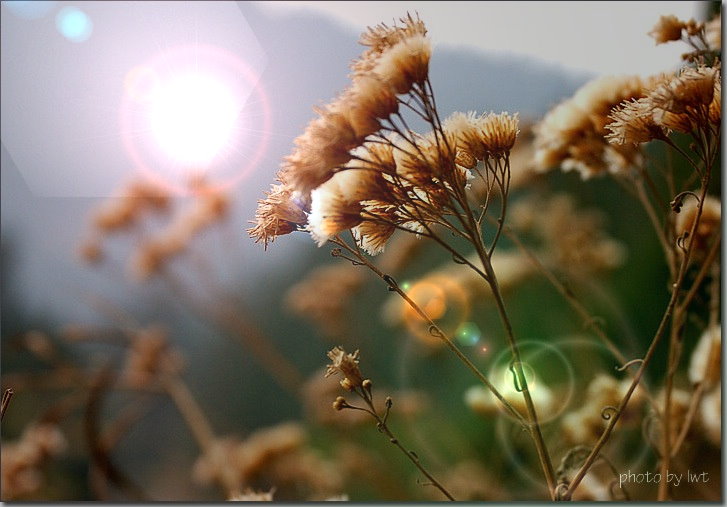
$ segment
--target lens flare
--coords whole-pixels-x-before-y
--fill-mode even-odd
[[[56,16],[56,25],[60,33],[65,37],[73,42],[84,42],[91,36],[93,29],[93,24],[89,17],[81,10],[75,7],[68,6],[61,9]]]
[[[226,189],[238,183],[255,169],[267,150],[271,127],[271,113],[266,93],[259,82],[260,76],[237,55],[218,47],[201,44],[166,49],[129,70],[124,78],[124,94],[120,112],[120,126],[123,143],[135,169],[151,180],[175,194],[186,195],[190,192],[188,184],[191,178],[203,176],[212,181],[215,188]]]
[[[470,312],[470,307],[468,295],[459,284],[444,276],[430,276],[412,284],[407,294],[450,338],[468,317]],[[442,341],[430,333],[429,324],[410,305],[404,305],[403,310],[403,319],[408,330],[427,345],[438,346],[442,345]]]
[[[476,323],[472,322],[465,322],[460,325],[455,334],[457,339],[462,345],[473,346],[479,342],[481,338],[480,330]],[[482,347],[483,351],[486,351],[486,347]]]
[[[240,107],[231,91],[222,83],[208,76],[189,74],[177,77],[159,85],[151,97],[150,121],[153,134],[160,146],[170,158],[183,165],[193,167],[205,167],[210,163],[228,141],[239,112]]]

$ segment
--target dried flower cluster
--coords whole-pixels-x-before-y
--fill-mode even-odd
[[[612,108],[624,101],[642,96],[644,87],[643,81],[638,76],[606,76],[591,81],[578,90],[573,97],[563,102],[549,112],[534,128],[536,133],[534,163],[537,169],[543,171],[559,166],[565,171],[577,170],[584,180],[605,173],[622,173],[640,162],[641,153],[631,145],[612,145],[604,138],[607,133],[606,127],[611,121],[608,116]]]
[[[442,123],[433,105],[427,70],[431,51],[424,23],[409,16],[402,19],[403,26],[378,25],[365,33],[360,42],[369,48],[352,65],[352,85],[330,104],[317,110],[319,116],[309,124],[304,134],[297,139],[295,151],[286,158],[278,175],[279,185],[274,185],[267,198],[260,202],[251,236],[266,245],[276,237],[297,230],[306,230],[320,246],[350,228],[360,248],[372,255],[380,253],[396,229],[423,233],[463,203],[478,161],[485,161],[485,172],[500,172],[518,134],[518,117],[507,114],[455,114]],[[409,108],[428,122],[434,129],[425,135],[408,130],[400,112]]]
[[[597,440],[611,416],[607,407],[616,407],[632,382],[628,378],[621,381],[604,374],[598,374],[590,383],[586,391],[583,405],[578,409],[567,414],[562,418],[561,427],[563,436],[570,444],[591,444]],[[628,413],[622,415],[622,425],[632,425],[639,420],[638,416],[643,407],[644,399],[644,391],[638,387],[628,407]]]
[[[722,330],[721,325],[715,325],[706,329],[700,338],[692,354],[689,365],[688,376],[691,383],[695,385],[701,385],[706,393],[700,402],[699,421],[707,439],[717,446],[721,445],[721,424],[722,420],[721,399],[722,390],[721,385],[722,362],[721,357],[722,346],[721,339]]]
[[[569,194],[559,193],[545,199],[532,197],[515,203],[510,216],[512,226],[520,231],[528,233],[540,240],[541,245],[538,251],[543,260],[559,269],[575,275],[581,275],[613,269],[620,266],[625,260],[625,247],[618,241],[608,236],[603,226],[604,218],[598,211],[592,209],[586,210],[577,209],[574,199]]]
[[[147,386],[155,380],[159,374],[176,372],[181,369],[183,362],[181,355],[170,346],[167,330],[163,326],[153,325],[136,331],[131,337],[121,378],[131,387],[140,388]]]
[[[309,320],[326,336],[332,339],[340,339],[350,330],[350,312],[352,308],[351,299],[364,283],[364,276],[360,271],[352,270],[348,266],[342,265],[325,266],[312,271],[305,279],[289,288],[285,296],[285,303],[293,313]]]
[[[698,255],[703,257],[711,243],[712,239],[717,232],[721,230],[721,201],[715,197],[707,195],[704,200],[700,220],[694,234],[694,247]],[[698,204],[696,200],[687,198],[676,218],[675,229],[676,238],[688,239],[696,218],[698,209]]]
[[[577,170],[584,179],[610,172],[619,174],[644,163],[638,145],[656,139],[663,139],[672,131],[690,133],[709,125],[718,128],[721,121],[721,77],[718,66],[710,67],[702,66],[686,67],[673,76],[664,74],[645,79],[635,76],[598,78],[586,84],[576,94],[553,109],[536,127],[536,143],[535,164],[541,171],[560,166],[564,171]]]
[[[613,121],[605,127],[610,131],[606,138],[616,146],[638,145],[656,139],[664,139],[666,135],[673,131],[690,134],[705,128],[710,125],[717,129],[721,122],[721,75],[717,67],[696,66],[683,68],[676,76],[663,75],[652,78],[650,83],[645,87],[641,96],[625,102],[613,109],[608,118]]]
[[[12,442],[4,442],[2,446],[2,454],[0,462],[1,490],[0,496],[5,500],[13,500],[18,499],[41,488],[43,484],[43,475],[42,468],[46,463],[48,459],[59,455],[67,449],[68,445],[66,439],[57,426],[49,423],[39,423],[30,425],[25,429],[19,440]]]
[[[130,273],[136,280],[146,280],[154,274],[158,274],[169,261],[187,249],[193,238],[209,227],[225,218],[229,207],[229,199],[223,190],[200,178],[196,178],[190,181],[189,189],[194,199],[193,204],[187,209],[173,216],[165,227],[140,243],[129,262]],[[169,212],[172,206],[172,199],[167,190],[144,181],[134,181],[117,197],[112,198],[99,209],[93,219],[93,237],[83,242],[79,248],[80,258],[91,265],[103,261],[103,255],[102,241],[111,235],[130,231],[133,227],[141,228],[143,215],[150,213]],[[140,228],[137,232],[143,232]]]
[[[326,377],[324,371],[316,371],[305,384],[302,391],[304,407],[307,419],[319,425],[331,427],[332,426],[349,429],[367,423],[370,417],[364,412],[353,410],[342,411],[338,412],[331,410],[331,399],[335,399],[340,392],[341,384],[331,377]],[[428,398],[424,392],[416,390],[398,390],[393,392],[391,396],[397,400],[397,409],[394,416],[414,421],[429,405]],[[377,398],[374,402],[377,411],[383,412],[386,408],[384,399]]]
[[[223,191],[203,181],[196,181],[191,184],[194,200],[193,204],[187,209],[178,214],[166,227],[140,246],[131,261],[131,268],[133,276],[137,279],[144,280],[161,271],[165,264],[185,250],[190,244],[193,238],[212,225],[225,219],[229,208],[229,200]]]
[[[194,467],[193,473],[195,480],[203,484],[208,484],[226,476],[231,477],[232,482],[246,488],[253,488],[274,486],[276,495],[282,499],[306,491],[310,500],[321,500],[341,493],[342,483],[342,476],[332,463],[321,456],[308,445],[308,433],[299,423],[288,422],[256,431],[242,441],[235,438],[218,439],[212,447],[211,451],[199,458]]]

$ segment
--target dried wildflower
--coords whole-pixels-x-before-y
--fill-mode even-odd
[[[407,16],[398,20],[404,25],[400,26],[395,25],[390,27],[384,23],[372,27],[368,27],[366,32],[361,35],[359,42],[361,45],[368,46],[373,53],[380,54],[402,40],[407,38],[426,35],[427,31],[424,23],[418,17],[414,18],[408,13]]]
[[[702,398],[700,405],[700,424],[708,440],[717,446],[721,446],[722,408],[722,402],[721,382]]]
[[[365,280],[364,274],[359,270],[351,270],[349,265],[341,264],[325,266],[312,271],[305,279],[291,287],[285,295],[285,304],[293,313],[311,321],[329,338],[340,338],[350,329],[350,310],[352,297],[361,287]]]
[[[214,481],[257,487],[261,484],[275,484],[275,496],[282,500],[293,495],[309,494],[317,499],[340,493],[342,481],[339,471],[328,461],[323,459],[307,446],[308,434],[300,424],[293,422],[287,422],[270,427],[259,429],[242,441],[233,437],[214,441],[207,453],[199,457],[194,466],[193,473],[194,479],[202,484],[209,484]]]
[[[158,211],[165,211],[169,204],[169,196],[165,189],[146,181],[132,181],[120,192],[118,196],[111,199],[98,210],[93,218],[95,227],[102,233],[111,233],[132,226],[145,210]]]
[[[192,205],[175,216],[167,226],[140,245],[131,260],[130,267],[132,275],[138,280],[145,280],[161,271],[168,262],[187,248],[195,236],[213,224],[226,218],[229,206],[229,198],[221,191],[213,187],[203,180],[198,178],[190,182],[190,190],[194,192],[194,200]]]
[[[260,502],[273,501],[273,495],[275,488],[268,491],[258,491],[248,488],[246,488],[242,493],[235,495],[231,496],[227,501],[239,501]]]
[[[349,428],[365,423],[368,418],[364,412],[353,410],[345,410],[338,412],[331,411],[331,401],[337,398],[341,388],[340,383],[329,377],[325,377],[325,371],[316,371],[306,382],[302,389],[305,412],[307,419],[321,425],[328,426],[339,426]]]
[[[709,106],[709,121],[713,124],[719,126],[721,125],[721,73],[718,72],[715,79],[713,97],[712,101]]]
[[[695,232],[695,252],[700,253],[704,253],[709,246],[713,234],[721,229],[721,204],[720,200],[712,196],[706,196],[704,202],[699,224]],[[678,238],[682,238],[687,237],[692,228],[697,215],[698,207],[696,199],[690,198],[686,198],[681,210],[677,216],[675,226],[675,232]]]
[[[392,236],[397,228],[385,219],[378,223],[372,214],[370,219],[364,221],[353,229],[354,236],[363,250],[370,255],[374,256],[379,254],[384,251],[388,239]]]
[[[362,139],[377,131],[381,128],[379,120],[388,118],[392,114],[398,111],[399,105],[393,90],[383,79],[376,76],[360,76],[355,80],[345,96],[346,100],[345,106],[348,117],[358,138]]]
[[[608,172],[620,173],[639,162],[639,152],[637,147],[631,145],[617,146],[611,145],[605,137],[608,133],[606,126],[614,120],[608,116],[612,110],[624,101],[640,98],[644,92],[644,83],[640,78],[633,76],[605,76],[594,80],[581,87],[572,98],[560,104],[548,113],[539,124],[535,126],[535,148],[534,163],[537,170],[544,171],[559,165],[565,170],[577,170],[585,180]]]
[[[690,393],[682,389],[674,388],[671,393],[670,428],[671,435],[669,441],[675,442],[680,432],[689,408],[691,397]],[[650,437],[653,442],[661,442],[663,438],[663,429],[661,424],[654,424],[651,429],[652,433]],[[656,395],[655,399],[656,407],[661,415],[664,413],[664,407],[665,393],[663,388]],[[694,432],[696,428],[692,427],[689,431]]]
[[[598,374],[589,384],[584,397],[584,404],[577,410],[568,413],[561,419],[561,427],[563,435],[567,441],[573,444],[590,444],[597,440],[608,422],[603,416],[604,407],[616,407],[629,389],[631,382],[629,378],[619,381],[609,375]],[[643,388],[639,387],[634,392],[630,402],[621,417],[619,424],[628,425],[638,422],[638,416],[645,400]]]
[[[698,115],[700,109],[710,104],[713,98],[717,69],[710,67],[700,66],[698,67],[686,67],[677,75],[670,80],[662,83],[649,93],[649,99],[654,108],[676,114],[689,113],[693,115]],[[700,116],[696,116],[693,120],[698,121]]]
[[[347,405],[346,401],[343,397],[339,396],[338,396],[334,401],[332,405],[334,410],[339,411],[343,410]]]
[[[461,160],[465,155],[478,160],[483,160],[486,155],[486,151],[482,141],[481,117],[476,116],[475,112],[470,111],[468,113],[456,112],[449,116],[443,123],[443,129],[454,137],[458,151],[456,157]],[[472,169],[476,163],[472,162],[463,164],[458,160],[458,164]]]
[[[662,137],[664,133],[663,129],[654,122],[652,105],[648,100],[644,98],[634,100],[625,102],[613,110],[608,117],[613,121],[605,127],[611,132],[606,137],[612,144],[632,144],[636,145],[647,142]]]
[[[721,51],[722,47],[721,40],[721,11],[711,20],[705,24],[704,28],[706,41],[710,50],[715,51]]]
[[[154,325],[140,330],[134,334],[127,355],[122,377],[127,384],[136,388],[145,386],[152,382],[160,372],[176,371],[181,368],[182,362],[181,356],[169,346],[168,333],[163,327]]]
[[[104,256],[103,250],[100,242],[96,239],[89,239],[81,244],[78,249],[78,255],[82,261],[90,265],[94,265],[98,264],[103,260]]]
[[[615,268],[621,265],[625,259],[626,253],[624,246],[605,232],[603,227],[604,217],[596,210],[578,210],[572,196],[565,194],[556,194],[546,200],[537,199],[520,201],[512,207],[511,222],[514,227],[524,232],[530,232],[542,241],[541,246],[544,259],[576,276],[584,276],[598,272]]]
[[[688,373],[689,379],[693,384],[704,383],[706,387],[710,387],[719,381],[721,377],[721,325],[716,325],[705,330],[699,340],[691,356]]]
[[[577,90],[571,100],[573,104],[588,116],[596,133],[601,135],[605,134],[605,125],[607,121],[607,116],[613,107],[625,100],[640,97],[643,92],[644,82],[639,76],[627,75],[603,76],[590,81]]]
[[[332,362],[327,368],[325,376],[329,376],[340,372],[346,378],[347,378],[354,387],[361,387],[364,379],[358,366],[359,360],[359,349],[352,354],[348,353],[341,347],[335,347],[326,354]]]
[[[415,35],[402,40],[383,53],[372,70],[398,94],[405,94],[409,92],[414,84],[422,85],[428,76],[431,53],[430,41],[423,35]]]
[[[0,495],[5,501],[16,499],[38,490],[43,484],[42,468],[50,458],[60,455],[68,449],[68,444],[63,434],[55,424],[47,423],[36,423],[30,425],[26,428],[18,441],[12,442],[4,442],[0,451],[2,455],[0,461]]]
[[[308,230],[315,241],[321,246],[334,236],[361,223],[361,215],[362,207],[359,201],[355,199],[347,199],[344,187],[348,182],[347,173],[361,176],[362,171],[342,171],[311,192],[311,211],[308,217]]]
[[[487,153],[491,156],[496,158],[504,156],[510,152],[514,145],[519,132],[518,127],[518,114],[512,115],[508,113],[495,114],[492,113],[482,118],[480,126],[482,138],[482,143]]]
[[[704,29],[704,23],[698,22],[692,18],[688,20],[685,24],[685,29],[688,35],[693,37],[699,35]]]
[[[672,41],[676,41],[681,39],[682,30],[686,28],[686,23],[680,20],[675,15],[669,15],[665,16],[661,16],[658,22],[648,34],[654,38],[657,45]]]
[[[257,242],[262,242],[265,247],[277,237],[283,235],[288,234],[304,226],[308,220],[300,200],[296,199],[294,191],[284,185],[273,185],[266,198],[260,201],[256,213],[255,226],[248,230],[251,237]]]

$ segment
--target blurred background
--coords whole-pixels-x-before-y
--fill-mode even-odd
[[[541,479],[527,442],[505,418],[484,417],[473,408],[473,379],[447,352],[432,345],[378,279],[318,248],[305,233],[290,234],[264,249],[245,233],[282,160],[313,115],[312,107],[326,103],[347,85],[348,63],[362,52],[356,40],[365,27],[418,11],[434,43],[430,74],[440,111],[519,112],[523,124],[533,122],[596,75],[649,74],[676,69],[683,48],[658,46],[646,35],[661,14],[706,20],[720,5],[707,2],[173,2],[32,2],[2,1],[1,225],[2,387],[16,391],[2,422],[2,442],[18,440],[31,422],[52,421],[63,433],[63,448],[16,497],[27,500],[222,500],[226,494],[209,479],[215,460],[201,458],[209,434],[193,425],[195,408],[202,412],[215,443],[232,436],[250,446],[290,440],[295,463],[318,471],[322,485],[292,466],[245,472],[250,486],[265,491],[277,486],[276,500],[321,499],[343,494],[356,501],[439,499],[369,421],[334,421],[338,413],[325,411],[338,393],[322,383],[327,351],[336,345],[361,350],[361,368],[381,392],[394,396],[393,425],[428,464],[471,499],[512,500],[539,498]],[[584,279],[579,287],[589,308],[603,319],[626,357],[637,357],[647,345],[664,309],[667,272],[643,210],[612,182],[600,179],[583,183],[575,173],[535,177],[530,192],[543,198],[565,191],[576,208],[601,210],[603,231],[617,243],[623,260]],[[595,372],[613,373],[613,361],[541,276],[519,273],[506,297],[537,382],[552,387],[547,434],[558,437],[562,415],[578,407]],[[502,328],[488,298],[444,285],[447,320],[469,357],[485,370],[498,372],[507,365]],[[385,258],[401,283],[413,286],[451,260],[436,248],[400,241],[414,253],[406,259]],[[616,468],[647,470],[654,461],[637,428],[622,438],[634,440]],[[168,258],[151,248],[166,224],[195,222]],[[718,499],[721,491],[711,488],[680,488],[684,498]],[[699,449],[712,472],[721,476],[719,448]],[[160,361],[169,366],[171,383],[158,385],[148,379]],[[272,446],[264,461],[289,451]],[[293,420],[277,434],[258,433]],[[123,208],[131,196],[143,210]],[[379,471],[370,478],[355,465]]]

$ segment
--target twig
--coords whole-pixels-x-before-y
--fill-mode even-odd
[[[6,411],[14,392],[12,388],[7,388],[3,393],[1,402],[0,407],[0,420],[3,419]]]

